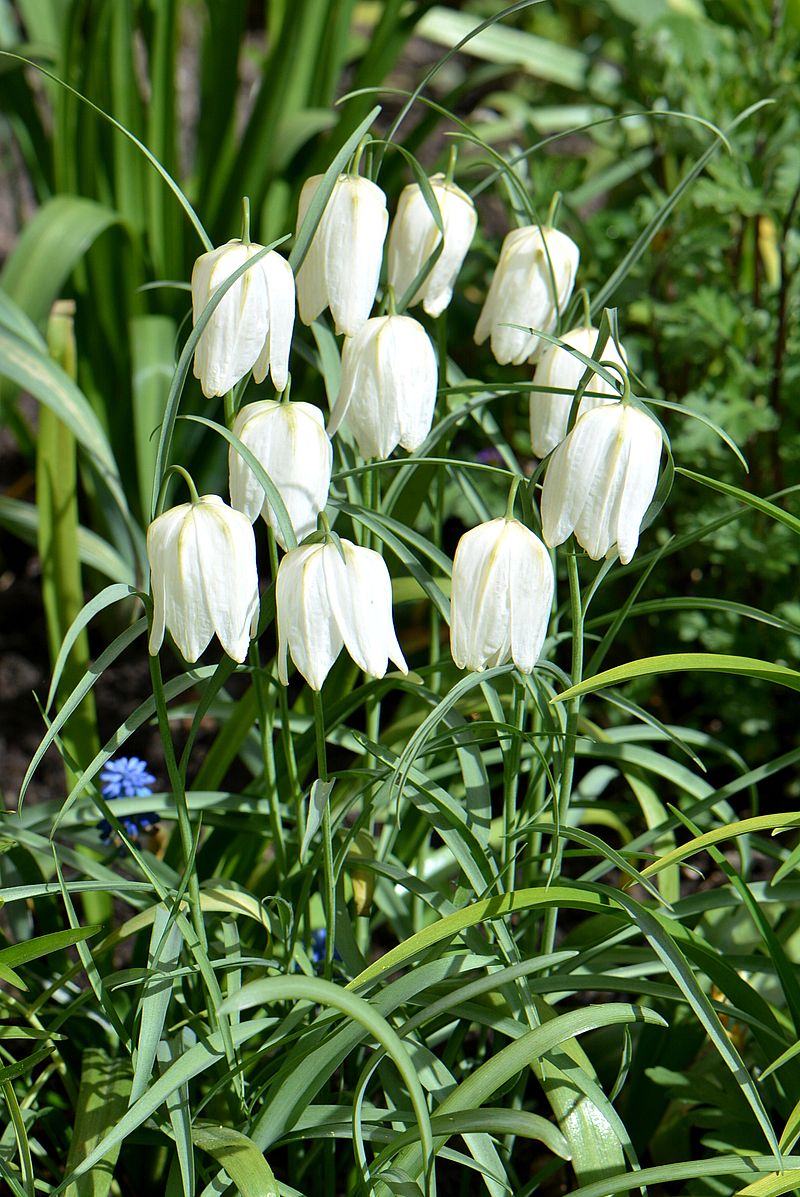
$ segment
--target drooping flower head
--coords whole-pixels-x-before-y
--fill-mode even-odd
[[[150,524],[147,533],[147,551],[150,564],[154,611],[149,643],[151,656],[159,652],[167,628],[186,661],[196,662],[215,634],[226,653],[238,663],[244,660],[256,625],[259,598],[254,534],[250,521],[241,513],[228,506],[217,495],[206,495],[193,502],[185,503],[166,511]]]
[[[645,412],[624,401],[596,408],[581,416],[550,458],[543,486],[541,507],[544,539],[552,548],[563,543],[572,532],[591,558],[598,559],[618,553],[621,563],[628,564],[638,545],[641,524],[656,488],[663,437],[658,426]]]
[[[573,398],[586,368],[583,362],[558,345],[548,345],[537,363],[533,377],[534,386],[556,388],[552,391],[534,389],[530,393],[530,430],[533,453],[540,458],[546,457],[566,436],[570,410]],[[619,400],[621,393],[595,372],[591,377],[586,390],[581,399],[578,416],[599,407]],[[591,327],[577,327],[561,335],[560,340],[588,356],[592,356],[599,330]],[[611,337],[596,359],[626,369],[626,359],[623,348],[622,355]]]
[[[551,333],[572,292],[579,259],[579,249],[568,236],[551,227],[525,226],[509,233],[504,240],[497,265],[474,334],[475,343],[481,346],[489,337],[492,351],[499,364],[519,364],[534,359],[542,340],[530,328]]]
[[[411,451],[419,447],[430,430],[435,405],[438,373],[436,359],[430,339],[421,324],[408,316],[388,315],[368,320],[353,337],[346,340],[343,351],[340,390],[329,421],[328,431],[331,436],[345,419],[355,435],[360,454],[365,457],[387,458],[398,444]]]
[[[413,297],[409,307],[422,302],[425,312],[432,317],[440,316],[452,299],[454,284],[474,235],[477,224],[477,214],[474,203],[465,192],[442,174],[436,174],[428,180],[439,208],[443,227],[443,242],[442,251],[427,277]],[[389,234],[388,251],[388,281],[399,297],[405,293],[433,253],[440,239],[439,229],[419,185],[412,183],[403,189]]]
[[[332,542],[304,545],[288,552],[281,561],[276,583],[276,612],[278,635],[278,674],[282,684],[288,684],[288,655],[311,688],[319,691],[343,647],[364,672],[374,677],[384,677],[390,659],[405,674],[408,669],[393,626],[391,580],[383,558],[377,552],[341,539],[341,550]]]
[[[283,390],[286,385],[295,307],[295,288],[293,272],[287,261],[272,250],[253,264],[227,291],[212,314],[198,341],[194,358],[194,372],[206,397],[224,395],[252,369],[256,382],[262,382],[270,371],[276,390]],[[217,288],[264,247],[258,244],[232,240],[196,259],[192,274],[193,322],[197,321]]]
[[[554,577],[550,556],[539,538],[516,519],[505,517],[484,523],[461,536],[453,563],[451,599],[451,652],[457,667],[480,671],[512,661],[521,672],[530,673],[539,658],[546,634],[553,601]]]
[[[353,336],[369,317],[378,286],[388,221],[385,194],[376,184],[356,174],[342,174],[337,179],[297,274],[297,298],[301,320],[308,326],[329,306],[337,333]],[[298,233],[323,177],[318,175],[307,179],[300,194],[297,225]]]
[[[301,540],[316,529],[317,517],[327,504],[332,467],[332,446],[324,427],[324,419],[319,407],[303,402],[280,402],[265,400],[244,406],[237,415],[232,431],[257,458],[278,490],[286,508],[297,539]],[[283,550],[288,548],[273,511],[256,477],[240,453],[232,446],[229,452],[230,493],[232,506],[245,514],[252,523],[260,513],[272,530]]]

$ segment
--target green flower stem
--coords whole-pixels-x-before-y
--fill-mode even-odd
[[[361,162],[365,150],[371,139],[368,134],[361,140],[352,157],[346,173],[352,176],[358,176]]]
[[[290,715],[287,690],[277,678],[277,657],[273,663],[274,675],[277,682],[278,701],[281,729],[281,738],[292,797],[295,808],[298,846],[302,838],[303,816],[302,795],[290,724]],[[268,526],[268,541],[273,584],[276,580],[279,566],[277,544],[272,528]]]
[[[201,907],[199,883],[196,868],[190,866],[194,855],[194,840],[185,789],[185,783],[175,755],[159,657],[155,655],[149,657],[151,680],[159,726],[170,785],[174,798],[179,832],[185,861],[190,870],[188,881],[188,899],[193,927],[203,951],[207,954],[207,942]]]
[[[286,853],[277,783],[277,776],[273,743],[275,698],[274,687],[268,688],[260,660],[260,655],[257,642],[252,641],[249,652],[253,675],[257,706],[264,772],[268,795],[270,824],[275,854],[279,875],[284,876],[286,869]],[[279,691],[284,692],[281,685]]]
[[[442,549],[442,534],[444,519],[446,479],[444,466],[438,465],[436,471],[434,493],[434,505],[431,536],[432,542],[437,549]],[[438,365],[438,383],[439,391],[447,385],[447,309],[435,321]],[[441,616],[436,607],[431,603],[430,618],[430,639],[429,660],[431,665],[437,665],[441,656]],[[438,671],[430,675],[430,686],[434,691],[438,691],[441,676]]]
[[[557,803],[554,809],[554,840],[549,880],[555,880],[559,876],[563,857],[563,840],[559,834],[560,828],[565,824],[568,814],[574,774],[574,765],[580,702],[579,697],[567,703],[567,714]],[[579,684],[582,679],[583,661],[583,614],[578,566],[573,540],[567,556],[572,632],[572,684]],[[544,955],[553,951],[556,936],[558,912],[555,906],[547,910],[545,915],[541,950]]]
[[[250,201],[249,196],[242,196],[242,231],[241,238],[242,244],[247,245],[251,244],[250,227],[250,220],[251,216],[250,209]]]
[[[513,711],[510,721],[520,734],[508,737],[507,746],[503,751],[503,838],[501,848],[502,869],[505,889],[511,892],[516,886],[516,844],[515,833],[517,818],[517,803],[522,743],[521,733],[524,729],[526,713],[525,692],[521,684],[515,676],[513,683],[512,701]]]
[[[369,512],[376,511],[376,490],[378,475],[378,470],[366,470],[362,476],[362,482],[361,486],[363,507]],[[368,548],[373,548],[373,534],[365,525],[362,536],[362,546]]]
[[[517,492],[522,479],[517,475],[512,480],[507,501],[505,513],[505,520],[511,520],[514,518],[514,506]]]
[[[583,320],[584,324],[587,329],[592,326],[592,317],[590,297],[586,288],[582,288],[580,294],[581,295]]]
[[[458,153],[458,147],[456,143],[453,143],[450,148],[447,168],[445,174],[445,184],[449,185],[453,183]]]
[[[324,973],[326,979],[331,980],[335,938],[336,906],[330,804],[330,797],[325,802],[322,819],[324,903],[326,918],[326,939]],[[318,774],[321,782],[327,783],[329,779],[328,773],[324,715],[321,693],[315,690],[313,694],[315,734]]]
[[[195,846],[187,800],[184,779],[175,754],[159,657],[149,656],[151,681],[166,766],[175,803],[180,837],[188,874],[187,892],[191,921],[197,940],[197,946],[190,945],[208,995],[208,1014],[212,1029],[220,1032],[228,1061],[233,1065],[236,1057],[228,1018],[219,1018],[217,1012],[223,1001],[223,996],[208,954],[208,946],[202,912],[200,889],[195,860]],[[240,1101],[245,1100],[241,1077],[235,1077],[234,1082]]]
[[[559,212],[561,204],[562,196],[560,190],[553,193],[548,211],[547,222],[547,227],[556,227]]]
[[[184,480],[189,490],[191,502],[195,503],[201,500],[191,475],[182,466],[173,464],[169,466],[165,472],[160,485],[156,507],[156,516],[162,512],[166,496],[167,487],[172,474],[179,474]]]

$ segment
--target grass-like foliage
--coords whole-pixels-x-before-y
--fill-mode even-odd
[[[31,624],[46,629],[48,686],[28,702],[36,740],[25,776],[0,771],[0,1192],[15,1197],[351,1197],[649,1193],[656,1197],[800,1193],[800,1014],[796,704],[800,689],[798,340],[798,4],[712,0],[582,3],[310,0],[0,0],[0,99],[8,196],[27,212],[0,272],[0,602],[23,575],[40,579]],[[399,375],[418,369],[405,405],[424,405],[418,354],[379,377],[382,407],[366,415],[367,365],[334,421],[331,491],[316,532],[298,534],[277,462],[267,468],[237,413],[277,393],[246,371],[223,397],[205,399],[191,369],[198,343],[275,250],[297,271],[320,271],[319,239],[344,172],[384,191],[393,219],[404,187],[415,182],[433,241],[396,295],[385,256],[373,316],[414,316],[437,376],[430,431],[414,434],[405,407],[389,454],[361,453],[369,419],[386,422]],[[228,463],[239,455],[262,488],[267,515],[257,522],[258,604],[249,652],[237,663],[213,643],[198,662],[184,659],[170,603],[210,604],[146,529],[190,495],[228,495]],[[634,518],[622,474],[607,466],[621,533],[595,552],[580,514],[562,536],[553,521],[591,481],[561,448],[532,450],[528,405],[559,398],[573,445],[596,398],[615,427],[607,462],[635,428],[634,475],[655,443],[660,474]],[[328,415],[351,376],[350,347],[326,310],[291,339],[291,397]],[[575,291],[565,284],[551,321],[509,317],[500,243],[516,227],[541,242],[541,288],[557,294],[567,252],[553,225],[581,250]],[[440,315],[413,305],[445,256],[445,199],[430,177],[446,171],[477,207],[478,231]],[[326,579],[314,603],[337,602],[345,647],[313,690],[287,630],[317,571]],[[243,196],[256,252],[192,313],[189,281],[196,258],[240,235]],[[399,647],[384,633],[388,673],[364,650],[383,576],[369,549],[387,565]],[[536,336],[539,357],[567,346],[576,380],[559,384],[497,346]],[[507,578],[522,577],[504,626],[490,630],[503,552]],[[541,613],[541,653],[528,623],[551,562],[556,587]],[[472,339],[486,297],[501,315],[488,344]],[[246,607],[239,567],[213,585]],[[479,542],[460,535],[493,520],[484,575]],[[315,174],[322,178],[298,228],[300,188]],[[597,333],[573,346],[563,334],[590,323]],[[166,603],[166,638],[152,634]]]

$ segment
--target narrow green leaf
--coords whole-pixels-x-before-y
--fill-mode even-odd
[[[0,950],[0,963],[7,966],[16,967],[84,941],[97,933],[102,927],[96,925],[75,929],[62,930],[38,937],[26,943],[16,944]]]
[[[577,696],[595,692],[607,686],[621,684],[640,677],[650,677],[656,674],[688,671],[718,672],[770,682],[794,690],[800,690],[800,673],[787,667],[759,659],[721,654],[703,653],[677,653],[644,658],[600,673],[564,691],[551,700],[552,704],[566,702]]]
[[[773,503],[754,494],[722,481],[689,470],[679,466],[675,472],[701,485],[725,495],[749,506],[776,521],[785,525],[796,534],[800,534],[800,519]]]

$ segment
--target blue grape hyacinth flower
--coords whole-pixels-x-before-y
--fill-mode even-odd
[[[109,760],[100,775],[102,796],[109,799],[136,797],[149,797],[157,779],[149,773],[146,761],[137,757],[123,757],[116,760]],[[149,833],[159,821],[159,816],[154,812],[126,815],[118,820],[126,833],[132,840],[136,840],[141,832]],[[114,833],[109,820],[103,819],[98,822],[97,827],[102,841],[108,844]]]

